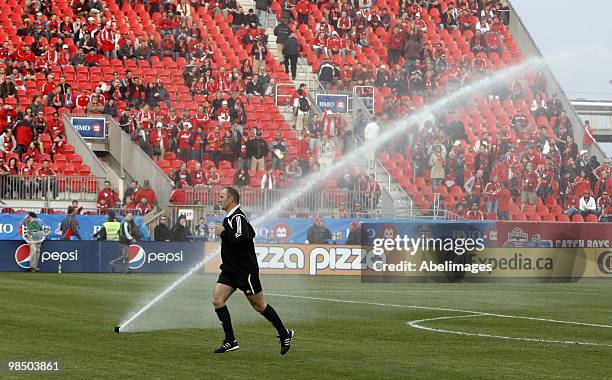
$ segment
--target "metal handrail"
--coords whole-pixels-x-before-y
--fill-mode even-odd
[[[293,91],[297,90],[296,89],[295,84],[291,83],[279,83],[275,85],[275,105],[278,107],[283,107],[283,105],[279,105],[279,98],[287,99],[287,103],[286,103],[285,107],[293,108],[293,105],[289,104],[290,103],[289,101],[294,94],[293,93],[289,94],[279,94],[279,88],[289,88]]]
[[[358,99],[361,103],[363,108],[364,108],[370,113],[368,114],[374,115],[375,109],[375,88],[372,86],[353,86],[352,92],[353,98],[353,103],[355,103]],[[370,96],[358,96],[357,93],[357,89],[359,88],[368,88],[372,89],[372,93],[371,100],[372,104],[370,109],[365,103],[364,100],[366,99],[370,100]]]
[[[97,208],[85,207],[80,208],[80,215],[108,215],[108,212],[113,211],[118,216],[123,216],[129,212],[136,216],[141,216],[140,210],[136,209],[116,208],[110,208],[105,211],[103,211]],[[46,206],[40,207],[17,207],[3,206],[3,210],[12,209],[16,209],[21,212],[28,212],[32,211],[41,214],[67,214],[67,207],[50,207]]]
[[[380,212],[374,212],[367,215],[367,219],[375,220],[379,219],[410,220],[436,220],[443,221],[464,220],[466,219],[449,210],[437,210],[437,215],[433,215],[435,210],[429,209],[417,209],[418,213],[411,213],[407,215],[398,215],[394,213],[387,214]],[[203,205],[172,205],[166,207],[165,214],[168,218],[169,226],[176,223],[181,212],[188,210],[192,213],[191,223],[194,225],[202,218],[224,218],[225,212]],[[338,218],[340,214],[331,212],[305,212],[291,218],[313,218],[317,217],[334,218]],[[347,212],[346,217],[350,219],[363,219],[363,217]],[[251,217],[256,217],[262,214],[247,209],[247,214]]]
[[[82,199],[95,198],[105,179],[105,177],[69,175],[55,175],[51,176],[47,175],[4,175],[0,177],[0,196],[4,199],[26,200],[33,199],[43,199],[48,202],[55,200],[64,200],[69,201],[75,199]]]

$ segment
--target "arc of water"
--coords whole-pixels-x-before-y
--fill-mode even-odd
[[[341,159],[322,171],[308,176],[295,185],[295,189],[265,213],[253,221],[254,227],[261,225],[278,214],[305,194],[320,185],[321,181],[348,165],[360,160],[400,135],[425,116],[450,106],[454,103],[475,92],[485,90],[504,81],[514,77],[529,69],[537,69],[545,64],[545,59],[538,57],[533,57],[520,64],[499,71],[488,77],[463,87],[458,90],[431,104],[426,106],[418,112],[405,119],[393,122],[390,127],[375,140],[366,143],[346,155]],[[207,256],[169,286],[139,310],[118,326],[120,331],[139,317],[175,289],[193,274],[200,270],[206,263],[221,252],[217,251],[211,255]]]

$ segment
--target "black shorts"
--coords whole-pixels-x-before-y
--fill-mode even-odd
[[[233,288],[241,290],[246,296],[255,295],[262,291],[261,283],[258,274],[243,274],[235,273],[221,272],[217,282],[218,283],[224,284]]]

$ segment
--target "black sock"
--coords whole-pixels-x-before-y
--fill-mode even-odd
[[[261,314],[269,321],[271,322],[273,326],[277,329],[280,337],[286,337],[287,331],[282,322],[280,318],[272,306],[269,303]]]
[[[218,316],[218,317],[222,324],[225,335],[225,339],[230,341],[234,341],[235,339],[234,335],[231,321],[231,317],[227,305],[222,307],[214,310]]]

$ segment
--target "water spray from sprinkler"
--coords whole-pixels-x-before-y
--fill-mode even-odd
[[[424,107],[416,113],[404,119],[393,122],[385,132],[378,136],[376,140],[365,143],[322,171],[312,174],[300,181],[295,187],[295,191],[291,192],[270,209],[252,222],[254,227],[260,226],[286,209],[294,202],[318,186],[325,179],[344,167],[370,156],[371,152],[376,150],[399,136],[426,115],[449,108],[455,103],[462,100],[467,96],[478,91],[482,91],[499,84],[499,83],[517,76],[527,70],[540,68],[547,62],[541,57],[533,57],[521,63],[497,72],[490,76],[468,85]],[[210,260],[220,254],[220,249],[206,257],[160,293],[139,310],[118,326],[115,327],[115,332],[121,331],[175,289],[194,273],[198,271]]]

